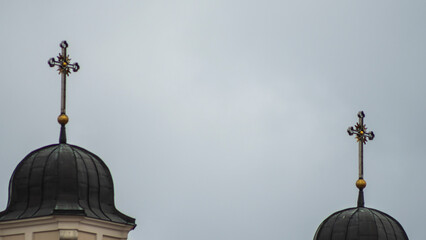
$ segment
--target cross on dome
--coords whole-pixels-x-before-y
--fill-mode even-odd
[[[66,113],[66,78],[71,72],[71,68],[73,72],[77,72],[80,68],[79,63],[70,63],[71,60],[67,54],[67,50],[68,44],[66,41],[62,41],[60,44],[62,51],[58,56],[56,61],[55,58],[50,58],[48,61],[49,66],[52,67],[57,66],[58,73],[61,75],[61,113],[58,117],[58,122],[61,124],[60,143],[66,143],[66,137],[65,126],[69,119]]]
[[[355,134],[355,139],[356,137],[358,144],[359,142],[359,178],[356,182],[356,185],[360,191],[358,201],[358,207],[363,207],[364,205],[363,189],[366,187],[366,181],[364,180],[363,171],[363,145],[367,143],[368,140],[373,140],[375,136],[373,131],[367,132],[367,128],[363,120],[365,116],[364,111],[359,111],[358,114],[359,121],[356,123],[355,128],[352,126],[347,129],[348,134],[351,136]]]

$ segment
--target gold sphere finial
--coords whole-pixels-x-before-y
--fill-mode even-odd
[[[59,123],[63,126],[67,124],[69,120],[68,116],[66,114],[62,114],[58,116],[58,123]]]
[[[363,190],[366,186],[366,181],[363,179],[361,178],[357,180],[356,183],[356,187],[361,190]]]

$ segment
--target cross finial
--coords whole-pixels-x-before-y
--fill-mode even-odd
[[[356,123],[355,128],[352,126],[347,129],[348,134],[351,136],[355,134],[355,139],[356,137],[358,144],[359,142],[359,178],[356,183],[356,186],[359,188],[360,192],[358,202],[358,206],[363,208],[364,204],[363,192],[362,192],[366,185],[363,174],[363,145],[367,143],[368,140],[373,140],[375,136],[373,132],[374,131],[366,132],[367,128],[363,121],[365,115],[363,111],[359,111],[358,114],[359,121]]]
[[[55,58],[50,58],[48,62],[49,66],[52,67],[57,66],[58,73],[61,75],[61,113],[58,117],[58,122],[61,124],[60,143],[66,143],[66,139],[65,126],[69,119],[66,113],[66,78],[71,72],[71,68],[76,73],[80,67],[78,63],[70,63],[71,60],[67,54],[67,50],[68,44],[66,41],[62,41],[60,45],[62,52],[58,56],[56,61]]]

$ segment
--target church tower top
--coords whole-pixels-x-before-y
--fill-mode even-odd
[[[359,152],[358,156],[359,162],[359,175],[356,184],[359,190],[357,207],[348,208],[336,212],[332,214],[323,221],[318,228],[314,236],[313,240],[328,240],[332,239],[336,240],[357,239],[368,239],[373,240],[388,239],[389,236],[396,240],[408,240],[408,237],[400,223],[395,219],[389,215],[376,209],[368,208],[364,206],[364,199],[363,190],[366,186],[363,171],[363,145],[367,143],[368,140],[373,140],[375,136],[373,132],[367,132],[367,128],[364,122],[365,113],[361,110],[358,114],[359,121],[354,127],[350,127],[346,130],[350,135],[354,135],[359,145]]]
[[[89,151],[78,146],[67,144],[65,129],[68,119],[66,112],[66,78],[71,73],[79,70],[79,63],[72,63],[67,53],[68,42],[64,41],[60,44],[62,51],[56,59],[51,58],[48,62],[51,67],[56,67],[62,79],[61,96],[61,110],[58,120],[61,126],[59,143],[42,147],[31,152],[18,164],[10,178],[8,203],[6,209],[0,213],[0,239],[27,240],[36,240],[40,239],[47,240],[123,240],[127,239],[128,232],[136,227],[135,219],[122,213],[115,207],[114,196],[114,186],[112,176],[107,166],[100,157]]]

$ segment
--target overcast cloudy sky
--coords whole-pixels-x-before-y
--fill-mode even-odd
[[[68,40],[70,57],[81,65],[81,70],[69,76],[67,112],[71,119],[67,126],[68,142],[85,148],[97,154],[107,163],[114,177],[116,207],[136,219],[138,227],[128,235],[130,240],[299,240],[312,239],[318,225],[332,212],[356,205],[357,147],[355,139],[347,135],[346,129],[356,123],[358,110],[365,110],[367,127],[375,132],[376,138],[365,146],[366,206],[381,210],[396,218],[402,224],[410,239],[425,239],[426,191],[425,187],[426,85],[426,2],[422,0],[399,1],[389,0],[281,0],[253,1],[249,0],[115,1],[0,1],[0,160],[0,209],[6,208],[9,178],[18,162],[34,149],[58,142],[59,126],[56,121],[60,108],[60,77],[46,62],[60,52],[59,42]]]

